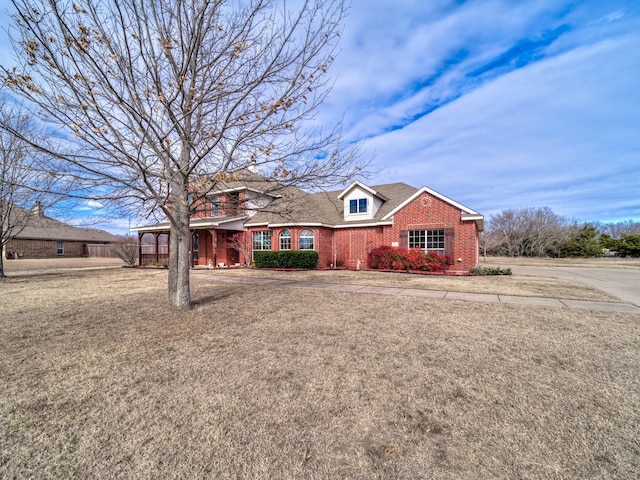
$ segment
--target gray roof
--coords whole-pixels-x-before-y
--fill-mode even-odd
[[[369,187],[388,199],[381,206],[372,220],[357,220],[345,221],[343,200],[337,198],[343,190],[314,193],[303,193],[292,198],[278,199],[268,206],[267,210],[259,212],[246,223],[247,226],[253,225],[290,223],[303,224],[321,224],[333,226],[355,224],[364,224],[368,223],[375,224],[418,191],[418,189],[407,184],[400,182],[373,186]]]
[[[277,197],[285,195],[297,195],[305,192],[296,187],[282,182],[276,177],[268,177],[245,168],[228,174],[218,180],[214,177],[212,178],[213,184],[208,195],[210,196],[220,192],[224,192],[242,190],[246,189]]]
[[[80,241],[90,243],[108,243],[117,242],[119,238],[103,230],[82,228],[72,226],[46,216],[41,213],[35,213],[29,214],[29,211],[16,206],[11,207],[17,210],[20,216],[28,215],[28,219],[26,224],[22,230],[14,237],[18,239]]]

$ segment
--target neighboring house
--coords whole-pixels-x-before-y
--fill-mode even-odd
[[[19,258],[46,258],[69,257],[104,256],[102,251],[106,246],[120,241],[117,237],[105,231],[99,230],[74,227],[44,215],[44,209],[39,205],[35,205],[30,213],[24,226],[14,238],[8,242],[5,248],[5,256],[9,257],[17,254]],[[25,210],[14,205],[13,209]],[[24,217],[28,210],[21,213]]]
[[[351,269],[366,268],[367,254],[372,248],[385,245],[421,249],[449,256],[454,261],[449,270],[464,271],[474,268],[479,260],[479,233],[483,228],[483,215],[427,187],[419,189],[403,183],[369,186],[357,181],[341,191],[310,193],[290,187],[283,191],[275,189],[272,182],[261,182],[250,176],[246,182],[240,179],[229,183],[200,202],[192,216],[191,228],[192,238],[191,265],[227,266],[251,262],[254,250],[316,250],[319,254],[319,268],[344,267]],[[141,246],[140,262],[166,264],[168,260],[168,223],[138,228]]]

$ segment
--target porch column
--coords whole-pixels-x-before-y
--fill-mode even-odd
[[[143,234],[139,232],[138,233],[138,254],[139,266],[142,266],[142,239],[141,241]]]
[[[154,233],[155,247],[155,263],[156,265],[159,264],[159,233]]]
[[[218,267],[217,266],[217,231],[214,229],[210,229],[209,232],[211,236],[212,240],[212,263],[214,268]]]

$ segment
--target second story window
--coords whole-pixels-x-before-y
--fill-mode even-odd
[[[353,199],[349,201],[349,214],[366,213],[367,211],[367,198],[362,198],[358,199]]]
[[[216,196],[211,199],[211,215],[215,217],[220,215],[219,200],[219,198],[220,197]]]
[[[239,192],[231,192],[227,194],[228,198],[228,214],[237,214],[239,213],[240,203],[240,196]]]

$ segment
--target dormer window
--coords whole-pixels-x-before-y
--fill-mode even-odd
[[[373,220],[380,207],[389,199],[372,189],[356,181],[338,195],[338,199],[343,201],[343,213],[345,221],[354,221]]]
[[[361,198],[357,199],[351,199],[349,202],[350,207],[349,214],[367,213],[367,198]]]

